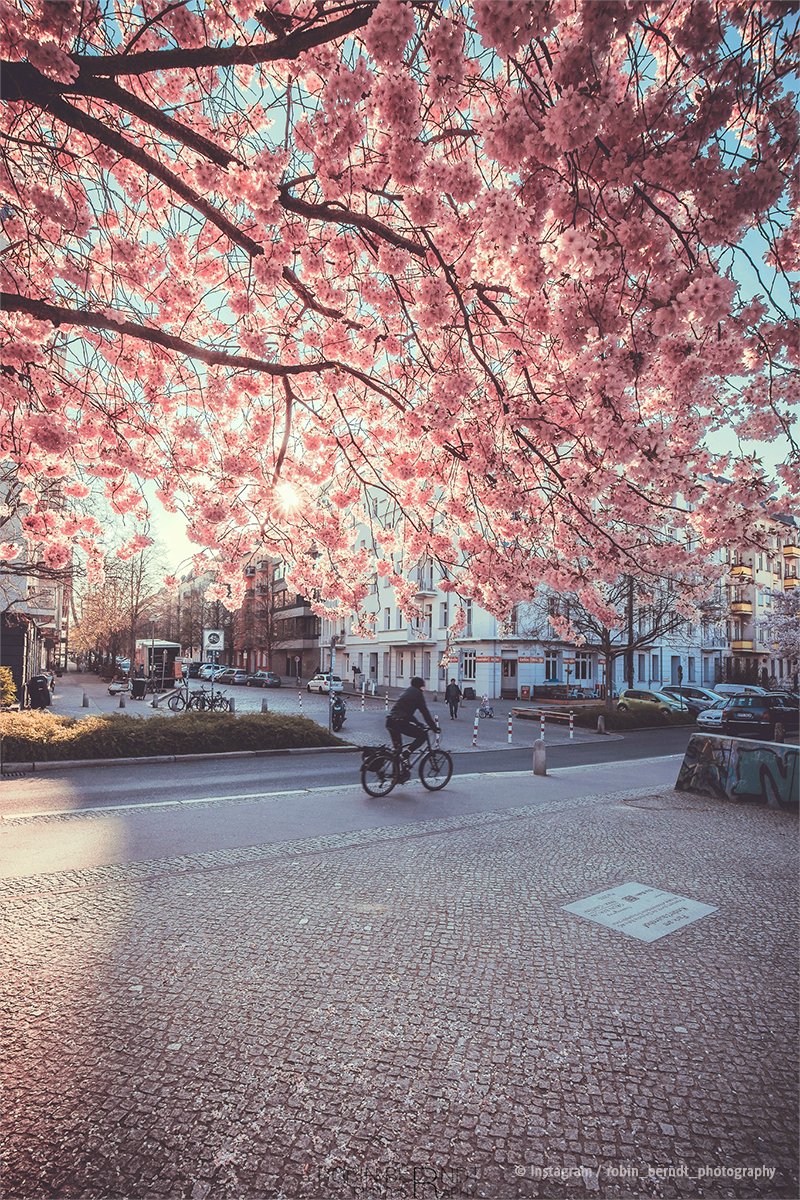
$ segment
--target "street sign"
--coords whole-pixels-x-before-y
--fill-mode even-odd
[[[203,633],[203,647],[204,655],[209,652],[216,652],[224,649],[224,630],[205,630]]]

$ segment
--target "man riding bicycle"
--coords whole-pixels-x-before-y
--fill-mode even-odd
[[[405,782],[409,777],[408,756],[420,747],[426,739],[426,726],[415,720],[415,713],[419,712],[426,722],[428,729],[437,733],[437,727],[429,711],[423,694],[424,680],[420,677],[413,677],[409,688],[402,693],[393,706],[386,720],[386,727],[391,737],[393,748],[398,755],[402,754],[400,781]],[[403,735],[413,739],[404,750],[403,745]]]

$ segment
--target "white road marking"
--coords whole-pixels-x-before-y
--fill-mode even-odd
[[[162,808],[180,807],[236,801],[256,801],[292,796],[306,796],[318,793],[343,792],[362,792],[359,782],[251,793],[224,795],[152,802],[132,803],[59,810],[48,810],[2,814],[2,821],[22,821],[53,817],[70,816],[77,817],[95,814],[109,814],[124,811],[135,811]],[[555,777],[577,771],[596,770],[604,768],[618,768],[627,764],[645,765],[683,759],[682,753],[643,759],[636,759],[550,769],[547,774]],[[510,772],[482,772],[454,775],[450,783],[463,781],[535,778],[529,769]],[[418,780],[413,779],[403,787],[420,784]]]

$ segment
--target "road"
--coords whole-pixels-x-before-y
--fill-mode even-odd
[[[151,764],[74,768],[5,779],[0,786],[0,878],[19,878],[36,874],[253,846],[492,811],[519,805],[519,792],[503,783],[532,768],[529,748],[455,754],[455,777],[442,793],[428,794],[416,782],[380,800],[367,797],[358,784],[359,755],[349,751],[212,760],[182,764]],[[588,743],[559,743],[548,748],[548,770],[579,774],[587,791],[597,790],[594,775],[607,787],[631,787],[639,783],[635,760],[661,760],[665,779],[673,780],[688,736],[685,729],[641,731],[622,738]],[[533,778],[526,804],[551,799],[555,785]]]

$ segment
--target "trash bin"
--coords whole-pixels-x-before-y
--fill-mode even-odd
[[[474,688],[470,686],[466,686],[463,691],[463,700],[474,700],[476,697],[476,692]]]
[[[44,675],[35,675],[28,680],[27,689],[30,707],[36,709],[41,709],[49,706],[51,702],[50,682],[48,677]]]
[[[531,689],[529,685],[524,685],[520,687],[520,698],[523,700],[530,700]]]
[[[135,677],[132,681],[131,685],[132,691],[132,699],[137,700],[145,699],[147,686],[147,680],[144,678]]]

